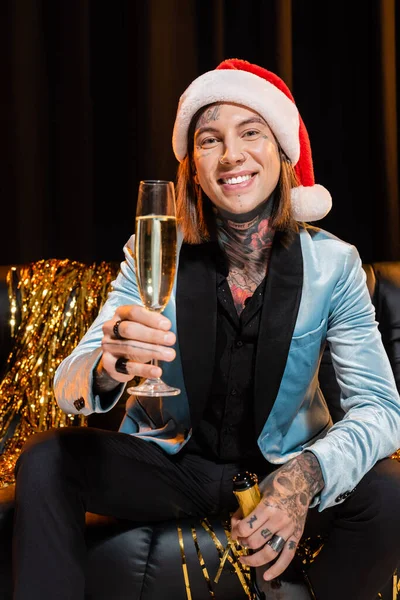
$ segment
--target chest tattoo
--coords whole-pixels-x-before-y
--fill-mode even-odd
[[[244,308],[247,298],[251,297],[264,277],[260,274],[256,279],[244,271],[233,269],[229,272],[227,279],[234,302],[234,304],[238,314],[240,314]]]

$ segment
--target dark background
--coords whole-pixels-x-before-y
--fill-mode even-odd
[[[140,0],[0,0],[0,183],[1,213],[0,264],[21,263],[43,258],[66,257],[85,261],[122,259],[121,247],[133,231],[138,180],[145,178],[175,179],[176,165],[170,141],[178,97],[196,76],[215,67],[222,58],[240,57],[277,72],[290,85],[310,135],[317,181],[330,189],[335,207],[320,225],[357,246],[364,261],[400,260],[398,177],[398,72],[400,40],[399,15],[395,0]]]

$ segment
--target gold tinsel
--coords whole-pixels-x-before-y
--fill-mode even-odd
[[[4,446],[0,461],[0,487],[11,484],[14,480],[14,466],[23,445],[31,434],[52,428],[85,424],[85,418],[77,415],[67,415],[58,408],[53,393],[53,378],[58,365],[72,351],[94,320],[110,289],[110,283],[115,278],[117,267],[108,263],[93,264],[89,266],[75,261],[53,259],[39,261],[18,270],[13,267],[7,277],[11,314],[10,327],[14,339],[13,348],[7,360],[6,373],[0,384],[0,447]]]
[[[234,574],[238,577],[239,582],[242,587],[244,592],[249,599],[254,598],[250,586],[250,569],[240,562],[239,557],[243,555],[243,551],[238,547],[233,544],[230,546],[233,554],[228,556],[228,563],[232,564]],[[214,585],[213,579],[206,564],[199,544],[197,532],[194,524],[190,526],[193,542],[201,570],[207,586],[209,598],[214,599],[218,596],[216,590],[219,587]],[[193,599],[189,573],[186,556],[186,550],[181,526],[178,520],[177,526],[178,540],[181,556],[181,565],[187,600]],[[206,518],[201,521],[202,528],[208,533],[214,544],[220,558],[224,555],[224,545],[230,538],[229,524],[222,523],[226,537],[222,542],[218,537],[211,524]]]
[[[254,598],[249,567],[241,563],[240,558],[246,554],[243,548],[235,542],[233,544],[230,535],[230,521],[221,521],[226,538],[221,541],[215,532],[209,520],[205,518],[201,522],[203,529],[207,532],[214,544],[220,559],[225,555],[226,541],[228,541],[230,550],[223,571],[229,570],[232,575],[235,574],[246,596],[251,600]],[[323,540],[319,535],[314,538],[307,538],[302,540],[297,549],[297,555],[303,566],[304,572],[304,577],[307,577],[306,571],[314,561],[322,548],[323,544]],[[193,523],[191,527],[192,538],[201,569],[208,589],[208,596],[212,599],[218,597],[218,583],[214,577],[217,573],[211,574],[205,562],[199,544],[197,533]],[[183,577],[185,584],[187,600],[193,600],[192,591],[186,557],[186,553],[181,526],[178,521],[177,527],[178,537],[181,555]]]
[[[397,450],[391,457],[391,458],[396,460],[400,462],[400,450]]]
[[[117,266],[109,263],[88,266],[75,261],[53,259],[39,261],[19,270],[12,268],[7,277],[11,314],[10,325],[15,344],[7,360],[6,374],[0,384],[0,447],[5,446],[0,457],[0,488],[14,482],[14,466],[23,445],[32,434],[54,427],[79,426],[85,425],[85,418],[78,415],[67,415],[58,408],[53,393],[53,379],[56,368],[78,343],[91,324],[105,300],[111,284],[117,273]],[[233,553],[227,559],[236,574],[246,595],[251,598],[249,571],[238,559],[242,552],[239,548],[233,547]],[[305,568],[311,564],[322,547],[322,539],[303,540],[297,551]],[[193,525],[192,535],[201,568],[207,583],[210,597],[214,597],[212,582],[198,544],[196,531]],[[182,533],[178,524],[178,533],[187,597],[191,597]],[[201,524],[211,537],[221,558],[224,548],[208,521],[204,519]],[[397,595],[400,585],[396,574],[393,579],[394,599]],[[391,457],[400,461],[400,449]],[[229,539],[229,525],[224,531]]]

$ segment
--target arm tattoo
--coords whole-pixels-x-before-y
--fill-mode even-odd
[[[298,462],[302,469],[305,477],[310,486],[310,490],[313,497],[323,489],[324,485],[324,481],[321,468],[319,462],[317,458],[311,451],[306,451],[297,457]]]
[[[257,520],[257,516],[253,515],[248,522],[247,522],[251,529],[253,528],[253,523]]]
[[[93,391],[95,395],[100,395],[111,391],[120,385],[120,383],[112,378],[105,370],[104,370],[101,359],[94,372],[93,379]]]

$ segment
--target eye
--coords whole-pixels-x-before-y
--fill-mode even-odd
[[[199,147],[203,148],[207,148],[214,147],[219,141],[217,138],[213,137],[209,137],[199,140],[198,145]]]
[[[243,133],[243,137],[250,138],[257,138],[260,134],[261,133],[259,130],[251,129],[252,130],[248,130]]]

